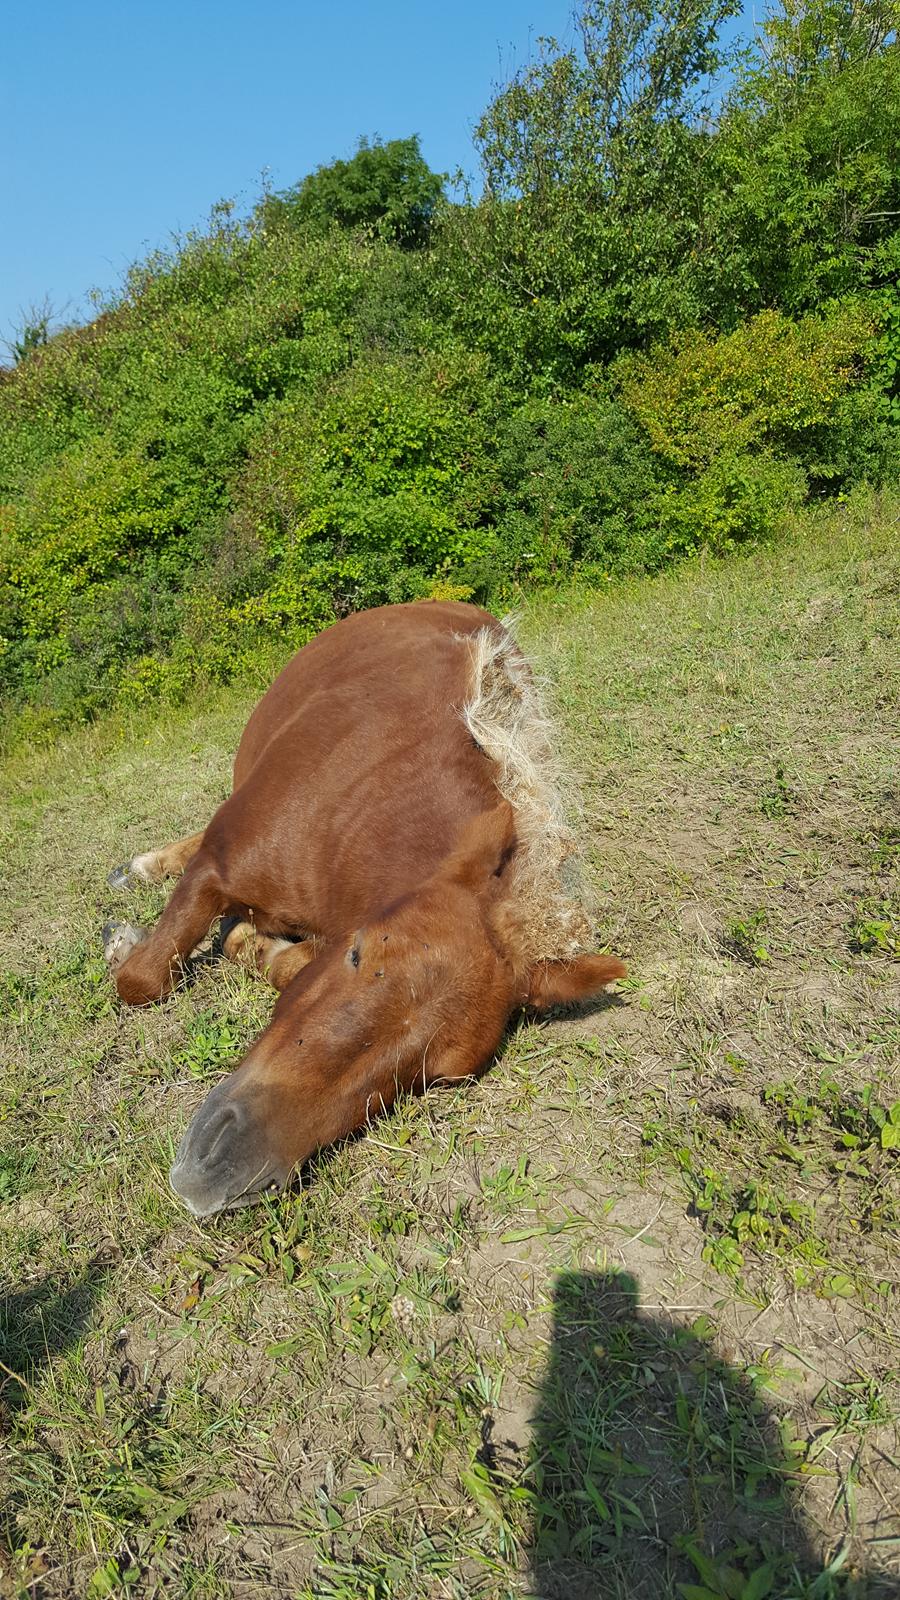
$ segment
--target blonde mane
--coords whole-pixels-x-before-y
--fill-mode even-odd
[[[563,774],[554,750],[553,727],[531,667],[509,631],[513,619],[505,619],[502,627],[486,626],[464,640],[469,653],[469,688],[460,715],[473,740],[495,764],[497,789],[513,806],[516,822],[517,846],[512,865],[513,887],[509,932],[514,937],[519,958],[528,965],[542,958],[568,958],[591,944],[593,918],[590,899],[580,866],[576,840],[568,822],[562,796]],[[573,786],[566,775],[565,789],[570,798]]]

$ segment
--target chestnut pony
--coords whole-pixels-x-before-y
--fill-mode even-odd
[[[529,668],[507,630],[487,612],[459,603],[428,602],[385,607],[350,616],[311,640],[286,666],[250,716],[237,752],[232,793],[200,833],[135,858],[110,876],[113,886],[183,874],[152,932],[112,923],[104,931],[104,947],[122,1000],[135,1006],[157,1000],[177,983],[183,963],[221,916],[224,954],[257,968],[280,993],[270,1023],[235,1070],[207,1094],[181,1141],[170,1176],[173,1188],[195,1215],[207,1215],[284,1184],[297,1164],[386,1109],[401,1091],[477,1073],[496,1051],[512,1011],[588,998],[626,971],[613,956],[577,954],[592,927],[571,881],[573,846],[555,786],[549,733]]]

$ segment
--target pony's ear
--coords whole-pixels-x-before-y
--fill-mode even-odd
[[[617,957],[601,955],[586,955],[567,960],[551,960],[538,962],[530,971],[526,1005],[541,1011],[553,1006],[581,1001],[598,994],[605,986],[626,975],[628,969]]]
[[[494,876],[498,876],[511,856],[516,844],[515,821],[512,806],[504,799],[496,806],[472,819],[464,828],[457,845],[442,870],[443,876],[466,887],[476,889],[485,884]]]

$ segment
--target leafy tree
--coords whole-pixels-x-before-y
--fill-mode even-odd
[[[814,309],[826,298],[882,285],[900,210],[900,47],[897,43],[898,0],[775,0],[753,48],[724,51],[719,30],[737,8],[726,0],[584,0],[578,45],[564,51],[552,40],[542,40],[538,59],[497,94],[475,130],[486,180],[482,202],[453,216],[442,240],[450,282],[465,278],[468,290],[454,314],[469,340],[488,343],[522,384],[578,382],[582,367],[696,324],[735,328],[745,316],[774,305],[796,314]],[[732,68],[732,86],[722,105],[718,99],[725,65]]]
[[[577,18],[580,45],[562,53],[553,39],[543,39],[538,61],[521,72],[491,103],[476,126],[476,138],[490,194],[496,198],[546,196],[561,186],[576,190],[578,200],[612,201],[633,182],[654,143],[653,133],[674,122],[697,126],[708,109],[716,78],[727,58],[717,41],[723,22],[741,11],[740,0],[586,0]]]
[[[754,87],[763,105],[782,106],[852,68],[858,67],[882,55],[889,46],[896,45],[900,14],[899,0],[814,0],[777,0],[763,20],[761,47],[751,60],[744,82]]]
[[[443,190],[443,178],[431,170],[421,154],[418,136],[389,141],[361,139],[356,153],[350,161],[340,160],[320,167],[293,188],[266,200],[263,209],[265,221],[333,222],[348,229],[363,229],[408,248],[425,244],[434,213]]]
[[[551,39],[541,41],[538,58],[498,94],[477,125],[476,138],[486,179],[482,202],[455,218],[455,235],[447,238],[451,278],[468,274],[469,289],[460,311],[467,333],[474,317],[483,323],[485,336],[526,366],[525,383],[539,370],[552,383],[571,383],[587,362],[610,360],[620,348],[642,345],[703,315],[703,291],[690,265],[698,234],[704,162],[712,134],[711,107],[725,56],[717,41],[723,22],[739,10],[739,0],[586,0],[579,15],[579,43],[564,51]]]
[[[900,6],[893,0],[782,0],[764,22],[759,47],[744,58],[718,127],[707,170],[709,185],[704,204],[706,252],[711,268],[710,312],[715,319],[733,325],[748,312],[774,304],[796,313],[814,309],[825,299],[866,288],[884,255],[883,246],[896,233],[900,209],[900,52],[895,38]]]
[[[263,680],[288,649],[348,607],[427,594],[472,595],[501,607],[519,583],[610,582],[620,572],[659,567],[686,552],[775,536],[786,514],[808,498],[900,475],[900,0],[774,0],[756,43],[737,53],[723,94],[721,30],[738,0],[583,0],[574,47],[543,40],[536,60],[496,95],[478,125],[484,193],[448,206],[414,139],[368,144],[262,204],[246,223],[222,204],[206,231],[132,269],[120,299],[88,326],[50,334],[50,307],[29,315],[12,368],[0,369],[0,667],[7,699],[41,733],[116,699],[137,703],[241,672]]]

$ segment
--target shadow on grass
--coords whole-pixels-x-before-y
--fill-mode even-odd
[[[534,1421],[534,1448],[529,1477],[536,1496],[531,1594],[546,1600],[842,1600],[898,1600],[900,1586],[889,1577],[849,1578],[844,1571],[825,1571],[816,1562],[792,1497],[799,1457],[789,1435],[756,1392],[749,1378],[715,1357],[697,1326],[692,1332],[639,1312],[635,1280],[626,1274],[567,1273],[556,1282],[551,1356]]]
[[[110,1264],[99,1256],[92,1259],[75,1282],[48,1276],[39,1282],[13,1294],[0,1296],[0,1438],[7,1431],[16,1413],[28,1404],[31,1388],[42,1370],[79,1340],[86,1327],[92,1311],[109,1277]]]
[[[110,1263],[94,1256],[74,1283],[61,1277],[47,1277],[24,1290],[0,1296],[0,1457],[4,1442],[15,1426],[16,1413],[22,1412],[28,1428],[27,1412],[32,1400],[32,1391],[43,1370],[80,1340],[110,1273]],[[16,1521],[21,1501],[20,1491],[9,1484],[10,1492],[0,1497],[0,1596],[26,1593],[9,1563],[18,1543]]]

